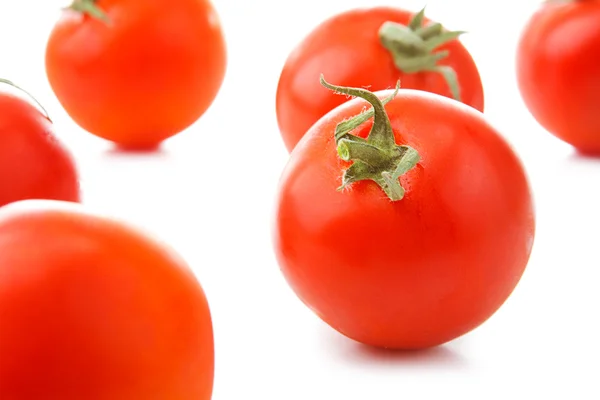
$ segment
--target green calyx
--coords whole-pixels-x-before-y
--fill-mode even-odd
[[[1,78],[0,79],[0,83],[8,85],[22,92],[35,102],[40,108],[45,115],[48,120],[51,121],[51,120],[47,111],[46,110],[38,100],[30,93],[21,87],[17,85],[13,82],[9,80]]]
[[[97,0],[73,0],[73,3],[67,8],[91,16],[91,17],[102,21],[108,24],[109,20],[107,14],[95,4]]]
[[[380,27],[379,36],[382,45],[389,51],[393,58],[395,66],[404,73],[409,74],[421,72],[436,72],[441,74],[447,83],[454,99],[460,101],[461,97],[460,90],[456,73],[450,66],[439,66],[437,62],[449,56],[448,50],[434,51],[439,47],[457,38],[465,32],[461,31],[446,31],[440,23],[423,24],[425,13],[424,8],[413,17],[407,26],[393,22],[386,22]]]
[[[399,178],[417,164],[420,158],[416,150],[406,145],[397,145],[390,121],[384,106],[395,97],[399,89],[399,82],[393,93],[387,98],[382,101],[373,93],[365,89],[344,87],[332,85],[326,82],[322,74],[320,81],[323,86],[339,94],[359,97],[369,102],[373,107],[348,120],[339,123],[336,127],[335,134],[338,156],[345,161],[353,161],[352,165],[344,171],[340,191],[355,182],[363,180],[371,180],[377,183],[392,201],[398,201],[404,197],[405,191],[399,182]],[[349,133],[365,122],[373,116],[373,124],[366,140]]]

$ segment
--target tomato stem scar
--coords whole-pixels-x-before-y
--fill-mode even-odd
[[[87,14],[92,17],[107,23],[109,22],[109,19],[105,12],[96,5],[96,0],[73,0],[73,3],[67,8],[79,12],[83,14]]]
[[[440,23],[431,23],[423,26],[425,14],[424,8],[413,17],[407,26],[389,21],[382,24],[379,31],[380,42],[391,54],[395,65],[401,72],[409,74],[428,71],[440,73],[447,83],[454,99],[460,101],[460,88],[455,70],[448,66],[439,66],[437,62],[449,56],[449,51],[434,51],[439,47],[458,38],[465,31],[446,31]]]
[[[338,124],[335,130],[335,136],[338,156],[345,161],[353,161],[352,165],[343,172],[342,185],[337,189],[341,190],[354,182],[365,180],[371,180],[377,183],[392,201],[402,200],[406,192],[399,182],[399,178],[416,165],[420,159],[418,152],[410,146],[396,144],[394,135],[389,118],[385,110],[385,105],[395,97],[399,90],[399,82],[391,95],[382,101],[373,93],[365,89],[344,87],[333,85],[326,82],[322,74],[320,80],[323,86],[339,94],[343,94],[362,98],[371,104],[372,108]],[[373,124],[366,140],[349,133],[368,120],[373,116]]]
[[[0,79],[0,83],[5,84],[11,86],[25,94],[37,104],[45,115],[48,120],[52,122],[50,117],[47,111],[37,99],[30,93],[21,87],[17,85],[13,82],[9,80],[1,78]]]

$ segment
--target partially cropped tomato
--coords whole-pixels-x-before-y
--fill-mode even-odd
[[[28,199],[47,199],[80,202],[80,194],[77,170],[73,159],[70,154],[54,135],[51,121],[42,111],[24,98],[6,90],[0,90],[0,206],[16,201]],[[0,84],[6,89],[13,84],[9,81],[0,80]]]
[[[120,400],[147,399],[210,400],[212,391],[214,359],[212,322],[208,304],[201,286],[187,265],[168,248],[143,233],[120,222],[93,214],[72,203],[49,201],[25,201],[5,206],[0,212],[0,398],[8,400],[58,399],[63,400]]]
[[[212,103],[221,87],[226,68],[226,46],[220,22],[210,0],[74,0],[70,10],[66,10],[50,35],[46,52],[46,71],[51,86],[59,101],[73,120],[86,130],[124,148],[139,149],[152,148],[188,127],[202,116]]]
[[[352,100],[334,109],[316,123],[296,147],[283,174],[278,198],[274,239],[276,254],[285,277],[300,299],[328,324],[346,336],[368,345],[399,349],[417,349],[439,345],[471,331],[493,315],[513,291],[526,268],[534,240],[535,224],[533,203],[526,175],[518,157],[479,111],[439,95],[415,90],[401,90],[384,108],[379,99],[389,91],[374,94],[364,89],[333,87],[338,92],[363,97],[375,107],[359,115],[368,104],[361,100]],[[367,119],[374,110],[374,118]]]
[[[462,33],[457,31],[446,31],[441,24],[428,21],[422,11],[414,16],[407,10],[387,7],[375,7],[350,10],[334,16],[317,26],[290,54],[281,73],[277,91],[276,105],[278,124],[286,147],[290,152],[300,139],[313,124],[326,113],[346,100],[342,97],[336,96],[319,85],[318,78],[321,73],[343,86],[362,87],[375,91],[393,88],[399,78],[403,88],[422,90],[454,98],[483,112],[484,106],[484,97],[481,79],[476,65],[471,55],[457,38]]]
[[[600,115],[598,111],[600,104],[600,0],[555,0],[545,2],[527,23],[521,35],[517,53],[517,73],[519,89],[526,105],[536,120],[553,135],[570,144],[582,152],[600,154]]]

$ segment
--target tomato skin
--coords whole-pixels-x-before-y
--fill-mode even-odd
[[[485,121],[482,114],[467,106],[434,94],[412,90],[402,90],[386,107],[398,144],[408,144],[420,153],[421,161],[399,180],[407,193],[402,200],[392,202],[375,182],[362,180],[339,192],[342,171],[351,164],[337,158],[334,132],[336,124],[361,112],[367,103],[361,100],[353,100],[333,110],[315,124],[294,150],[282,177],[276,212],[275,251],[285,278],[302,301],[324,321],[343,334],[364,344],[395,349],[418,349],[439,345],[471,331],[491,316],[512,293],[526,267],[534,239],[535,223],[532,199],[526,176],[517,157],[493,127]],[[366,137],[373,120],[354,130],[357,136]],[[390,91],[377,92],[381,99]]]
[[[27,201],[7,206],[0,211],[0,374],[0,397],[7,400],[60,399],[139,399],[210,400],[212,391],[214,360],[212,324],[208,304],[202,289],[183,261],[159,243],[121,223],[87,213],[80,208],[66,207],[62,203]]]
[[[319,118],[346,100],[343,96],[338,96],[319,85],[319,77],[321,73],[330,81],[343,86],[368,88],[371,92],[393,88],[400,78],[402,88],[424,90],[452,98],[446,82],[439,73],[427,72],[404,74],[396,68],[391,55],[380,42],[377,32],[384,22],[391,21],[407,25],[414,13],[405,10],[387,7],[375,7],[350,10],[330,18],[319,25],[295,48],[286,61],[279,80],[276,97],[276,105],[278,124],[286,147],[290,152],[300,139]],[[450,55],[438,64],[453,67],[458,77],[463,102],[481,111],[484,109],[484,97],[481,79],[476,65],[468,51],[457,39],[442,46],[437,50],[450,50]]]
[[[226,70],[226,49],[224,36],[215,10],[209,0],[179,0],[175,2],[167,0],[99,0],[96,4],[112,19],[110,24],[67,10],[53,30],[48,40],[46,52],[46,68],[48,79],[58,99],[72,119],[87,131],[127,148],[139,148],[154,147],[164,140],[182,131],[203,115],[219,92]]]
[[[0,207],[15,201],[30,199],[48,199],[80,202],[80,190],[77,170],[73,159],[70,154],[57,139],[54,135],[51,121],[31,104],[23,99],[7,92],[0,92]]]
[[[576,1],[570,2],[544,4],[530,19],[522,32],[517,51],[517,75],[519,88],[524,102],[535,119],[550,133],[584,153],[600,153],[600,117],[597,112],[600,98],[600,1]]]

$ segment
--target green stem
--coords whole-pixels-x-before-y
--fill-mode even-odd
[[[106,13],[95,4],[97,0],[73,0],[73,2],[68,8],[75,11],[88,15],[103,22],[108,23],[110,22],[108,17]]]
[[[52,122],[50,117],[47,111],[37,99],[30,93],[21,87],[17,85],[13,82],[9,80],[1,78],[0,79],[0,83],[5,84],[11,86],[20,91],[24,93],[38,105],[43,112],[45,116],[48,120]]]
[[[359,160],[370,166],[376,167],[382,165],[386,165],[389,161],[387,154],[377,147],[367,142],[359,142],[346,139],[342,139],[338,144],[337,152],[340,158],[345,161],[355,160]]]
[[[392,175],[393,178],[396,179],[403,175],[415,166],[419,162],[420,158],[419,153],[413,148],[406,146],[401,147],[402,153],[394,171]]]
[[[420,27],[412,32],[425,41],[439,35],[443,32],[443,26],[439,23],[433,23],[424,27]]]
[[[399,178],[416,165],[420,158],[418,152],[411,147],[404,145],[397,145],[390,120],[385,109],[385,104],[395,97],[399,89],[399,83],[391,96],[382,101],[373,93],[364,89],[337,86],[327,83],[321,74],[321,84],[336,93],[359,97],[367,101],[372,105],[372,109],[366,111],[338,124],[335,131],[335,136],[338,154],[341,160],[353,162],[343,173],[341,189],[355,182],[363,180],[371,180],[378,184],[392,201],[397,201],[402,199],[406,193],[399,183]],[[367,120],[368,115],[373,115],[373,123],[366,140],[348,133]]]
[[[442,75],[448,86],[454,99],[460,101],[461,97],[458,78],[454,70],[448,71],[449,66],[441,66],[437,63],[449,56],[449,51],[434,51],[439,47],[456,39],[466,32],[460,31],[446,31],[440,23],[433,23],[423,26],[425,8],[423,9],[413,17],[407,26],[390,21],[383,23],[379,30],[380,42],[390,53],[398,70],[406,74],[411,74],[423,72],[436,72]]]
[[[371,108],[366,111],[348,120],[344,121],[340,123],[336,126],[335,135],[336,144],[343,138],[348,138],[354,141],[366,141],[366,140],[352,135],[348,136],[349,133],[354,129],[374,116],[374,108]],[[398,81],[394,92],[389,96],[382,101],[383,105],[387,104],[390,101],[395,97],[399,90],[400,86],[400,82]]]
[[[413,17],[409,22],[408,26],[411,30],[415,30],[421,27],[425,18],[425,12],[426,6],[425,6],[416,14]]]
[[[392,48],[397,52],[410,55],[415,54],[421,54],[425,52],[425,43],[422,38],[414,34],[414,32],[407,27],[403,25],[392,22],[386,22],[380,27],[379,34],[382,43],[388,50]]]
[[[365,89],[344,87],[329,84],[324,79],[322,74],[320,80],[322,85],[334,92],[362,98],[367,101],[373,106],[374,114],[374,121],[381,122],[377,124],[374,124],[367,140],[371,143],[386,147],[389,147],[395,144],[395,139],[391,127],[389,119],[383,104],[375,94]]]

